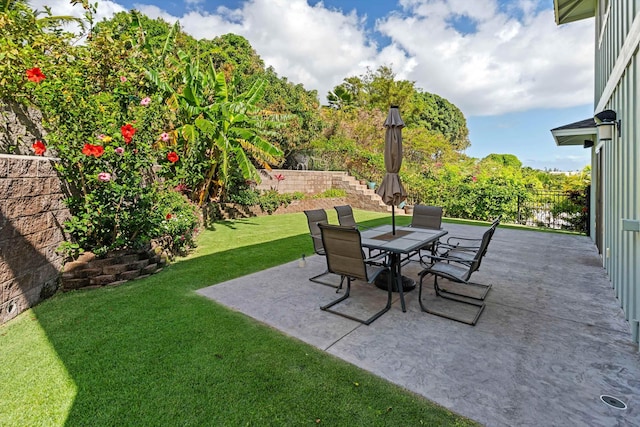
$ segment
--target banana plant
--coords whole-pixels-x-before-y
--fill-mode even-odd
[[[234,96],[222,73],[218,73],[210,61],[203,67],[199,60],[190,58],[185,52],[179,51],[170,68],[178,71],[172,76],[161,77],[156,70],[148,70],[148,76],[164,95],[167,104],[176,116],[177,126],[173,132],[173,142],[182,157],[182,176],[189,188],[194,189],[193,197],[201,206],[210,199],[223,199],[231,174],[231,168],[238,168],[244,179],[260,181],[256,166],[267,169],[278,162],[283,153],[280,148],[268,141],[269,131],[282,126],[283,122],[276,117],[269,117],[256,106],[264,94],[265,82],[259,79],[244,93]]]

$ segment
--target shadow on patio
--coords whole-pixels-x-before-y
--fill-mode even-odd
[[[298,261],[199,290],[199,293],[425,397],[455,412],[490,426],[611,425],[640,425],[640,413],[637,402],[640,391],[640,353],[631,338],[629,326],[611,288],[594,245],[587,237],[498,228],[480,270],[472,276],[473,281],[494,284],[486,299],[487,306],[475,327],[420,312],[416,290],[406,294],[407,312],[402,313],[396,294],[392,309],[368,327],[322,310],[318,307],[335,298],[335,289],[307,280],[326,269],[325,259],[317,256],[309,257],[305,268],[299,268]],[[352,288],[351,309],[375,309],[384,305],[386,292],[371,286],[366,289]],[[450,235],[479,237],[484,228],[444,223]],[[600,395],[612,395],[626,402],[628,408],[620,411],[601,402]],[[404,274],[415,279],[420,268],[416,262],[403,268]],[[432,293],[431,281],[427,281],[424,289]]]

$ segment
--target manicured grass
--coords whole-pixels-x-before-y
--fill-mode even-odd
[[[214,230],[206,230],[198,237],[199,247],[191,256],[180,260],[156,275],[117,287],[58,294],[0,328],[0,424],[16,426],[56,425],[118,426],[231,425],[334,425],[354,426],[473,425],[473,423],[364,371],[195,294],[194,290],[296,259],[303,253],[312,254],[312,248],[304,215],[300,213],[217,223]],[[357,211],[356,217],[370,225],[388,221],[388,215]],[[336,222],[335,213],[329,212],[331,222]],[[398,218],[399,223],[407,223],[409,218]]]

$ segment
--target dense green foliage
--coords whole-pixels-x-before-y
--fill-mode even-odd
[[[32,103],[43,113],[45,128],[49,131],[44,142],[34,141],[37,155],[47,150],[61,159],[55,166],[68,186],[67,204],[72,214],[64,227],[73,239],[62,246],[70,256],[85,249],[100,253],[113,249],[137,247],[146,244],[153,239],[168,235],[172,242],[170,249],[181,251],[187,247],[198,220],[196,213],[184,198],[167,195],[171,188],[163,187],[155,177],[154,167],[172,164],[171,151],[158,144],[170,125],[168,111],[153,92],[144,77],[144,65],[149,54],[131,47],[135,40],[127,37],[114,37],[109,31],[93,32],[85,44],[77,46],[67,42],[71,36],[62,37],[56,42],[55,35],[44,26],[30,27],[30,36],[23,39],[22,47],[27,53],[34,52],[29,62],[20,65],[28,67],[13,75],[17,83],[13,92],[4,94],[5,99],[15,102]],[[35,14],[27,8],[17,6],[1,17],[10,23],[26,15],[35,20]],[[88,24],[93,16],[92,6],[85,4]],[[23,31],[16,27],[9,26],[2,29]],[[53,36],[55,40],[45,47],[43,43],[49,41]]]

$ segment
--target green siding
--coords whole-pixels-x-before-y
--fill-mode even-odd
[[[619,59],[622,55],[625,42],[635,40],[630,32],[634,26],[634,20],[640,20],[640,0],[609,0],[609,16],[605,23],[596,13],[596,28],[602,28],[602,34],[596,34],[595,65],[595,104],[605,105],[603,109],[613,109],[621,121],[621,132],[612,141],[606,142],[602,148],[604,153],[603,182],[603,264],[609,275],[613,289],[628,320],[630,321],[634,340],[639,341],[638,320],[640,316],[640,232],[622,231],[622,219],[627,218],[640,220],[640,106],[638,102],[640,98],[640,65],[638,61],[638,46],[627,46],[626,49],[633,52],[628,61],[624,64],[624,71],[615,86],[614,92],[606,92],[606,86]],[[611,252],[607,258],[607,247]],[[609,99],[601,99],[607,95]]]

